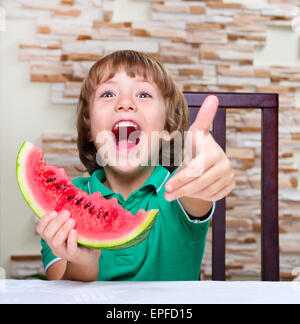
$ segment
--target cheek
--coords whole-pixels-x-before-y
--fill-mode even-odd
[[[98,124],[102,122],[101,121],[100,119],[99,121],[98,115],[92,112],[90,115],[90,119],[91,131],[93,137],[94,137],[97,131],[97,128],[98,130],[100,126],[101,128],[101,123],[100,125]]]
[[[161,108],[151,110],[151,113],[150,110],[146,113],[145,117],[148,125],[150,126],[150,129],[157,130],[163,130],[166,120],[166,113],[164,107],[159,107]]]
[[[97,110],[92,110],[90,114],[91,135],[94,141],[95,141],[97,136],[100,131],[105,129],[105,125],[108,124],[105,122],[108,116],[103,112],[105,111]]]
[[[151,113],[146,113],[145,116],[146,121],[150,131],[148,134],[148,144],[150,148],[151,146],[151,155],[153,155],[158,154],[161,147],[161,133],[164,129],[165,124],[166,120],[166,114],[164,106],[159,106],[159,108],[151,110]]]

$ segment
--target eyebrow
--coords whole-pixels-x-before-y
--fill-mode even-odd
[[[109,80],[107,81],[106,81],[100,84],[100,86],[104,84],[115,84],[119,83],[117,81]],[[148,80],[144,79],[137,79],[136,82],[141,83],[150,83]]]
[[[95,93],[96,93],[97,96],[100,91],[100,88],[102,88],[102,86],[107,85],[114,85],[118,83],[117,81],[114,81],[110,79],[110,80],[104,82],[99,84]],[[151,87],[154,87],[155,88],[152,83],[145,79],[137,79],[136,81],[139,83],[149,83]]]

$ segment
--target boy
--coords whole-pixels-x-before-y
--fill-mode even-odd
[[[210,218],[214,212],[215,202],[229,194],[235,186],[234,173],[230,162],[224,152],[214,140],[209,131],[218,107],[218,99],[214,96],[209,96],[203,104],[193,125],[189,129],[189,111],[183,95],[175,84],[171,76],[156,59],[143,53],[128,50],[115,52],[99,60],[91,69],[82,87],[78,105],[78,146],[80,157],[91,177],[75,179],[74,185],[90,194],[98,190],[107,200],[116,197],[122,206],[134,214],[141,208],[145,210],[156,209],[160,210],[157,220],[146,240],[133,247],[118,251],[95,250],[77,245],[76,225],[69,212],[65,211],[58,215],[54,212],[44,216],[37,225],[37,231],[42,237],[42,255],[48,279],[62,279],[86,281],[103,280],[198,280]],[[184,161],[177,167],[173,160],[178,154],[173,138],[164,139],[170,141],[172,159],[170,165],[162,165],[158,163],[162,158],[162,138],[157,138],[153,134],[164,131],[171,133],[176,131],[183,136],[182,147],[185,147],[184,133],[188,130],[186,142],[190,144],[189,149],[184,150]],[[133,140],[121,133],[123,128],[136,130],[137,137]],[[120,163],[139,153],[139,159],[134,163]],[[103,144],[103,132],[109,135]],[[157,161],[149,165],[143,162]],[[156,151],[153,147],[160,147]]]

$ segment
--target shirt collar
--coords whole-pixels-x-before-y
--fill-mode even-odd
[[[146,181],[138,190],[150,186],[155,189],[157,194],[161,189],[171,173],[166,168],[159,164],[155,166],[153,171],[149,177]],[[116,193],[106,187],[103,183],[107,179],[103,168],[102,168],[95,171],[92,175],[89,181],[88,186],[90,194],[95,192],[100,191],[103,197],[107,197],[109,196],[116,195]]]

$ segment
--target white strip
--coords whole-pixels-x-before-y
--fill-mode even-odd
[[[58,262],[64,260],[61,258],[56,258],[54,259],[46,265],[44,269],[45,269],[45,273],[47,271],[50,266]]]
[[[209,217],[202,221],[200,220],[191,220],[183,207],[179,200],[180,199],[176,199],[178,203],[185,215],[189,222],[197,224],[204,223],[205,223],[211,219],[216,207],[216,202],[213,202],[212,210],[209,216]]]
[[[169,170],[167,175],[160,186],[156,191],[158,193],[161,189],[163,185],[166,181],[170,174]]]
[[[89,194],[92,194],[90,187],[90,182],[88,182],[88,186]]]

